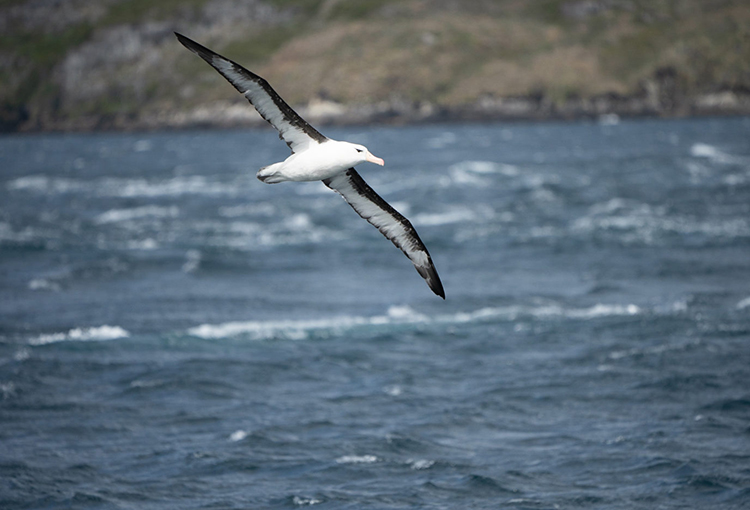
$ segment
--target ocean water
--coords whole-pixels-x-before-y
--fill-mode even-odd
[[[290,509],[310,506],[335,509],[563,509],[750,508],[750,118],[688,120],[338,128],[323,130],[331,137],[365,143],[387,166],[362,165],[360,173],[382,196],[411,219],[429,249],[446,289],[446,302],[433,295],[405,257],[321,183],[264,185],[254,178],[257,168],[287,157],[287,149],[270,130],[206,131],[120,134],[14,135],[0,137],[0,509]]]

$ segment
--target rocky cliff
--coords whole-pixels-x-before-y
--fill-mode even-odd
[[[4,130],[142,129],[206,125],[248,125],[260,120],[231,86],[176,41],[172,32],[178,30],[265,76],[285,98],[313,121],[333,123],[509,118],[575,118],[580,116],[750,114],[750,5],[744,0],[534,0],[405,0],[98,0],[0,0],[0,128]]]

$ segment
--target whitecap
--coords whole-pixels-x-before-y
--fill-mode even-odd
[[[434,465],[436,461],[424,459],[409,459],[406,464],[410,465],[411,469],[416,470],[423,470],[428,469]]]
[[[388,318],[397,321],[420,322],[426,321],[429,317],[416,311],[407,305],[393,305],[388,308],[387,313]]]
[[[45,334],[29,340],[30,345],[42,345],[64,341],[102,341],[111,340],[129,337],[130,333],[124,329],[118,326],[102,325],[104,326],[85,328],[74,328],[65,333],[59,333]]]
[[[188,329],[187,334],[206,339],[222,339],[243,335],[253,340],[267,340],[277,338],[293,340],[302,340],[317,332],[327,334],[339,335],[356,328],[432,324],[455,324],[490,320],[511,321],[525,317],[541,320],[547,320],[559,318],[577,320],[590,320],[599,318],[640,315],[646,312],[636,304],[599,304],[583,308],[567,308],[557,304],[552,303],[538,306],[516,305],[501,307],[487,307],[472,311],[431,316],[418,312],[407,306],[391,306],[385,315],[377,315],[368,317],[358,316],[348,316],[302,320],[239,321],[219,324],[204,324]]]
[[[310,506],[322,503],[322,501],[314,498],[309,498],[294,496],[292,501],[294,505],[301,506]]]
[[[422,213],[418,214],[413,217],[413,223],[418,226],[434,226],[474,220],[476,216],[474,212],[468,209],[455,209],[449,211],[438,213]]]
[[[142,179],[125,180],[121,179],[104,179],[98,187],[100,194],[107,196],[112,195],[122,197],[141,197],[178,196],[186,194],[209,195],[236,195],[239,191],[239,187],[235,184],[208,181],[204,176],[196,175],[194,176],[179,176],[168,180],[152,182]]]
[[[103,224],[121,222],[146,218],[175,218],[179,216],[179,209],[177,206],[163,207],[152,205],[139,207],[123,209],[111,209],[97,216],[94,221],[98,224]]]
[[[248,436],[248,432],[240,429],[235,431],[231,434],[230,433],[229,440],[231,442],[238,442],[243,440]]]
[[[261,203],[256,203],[244,204],[233,206],[224,206],[219,208],[218,212],[220,216],[230,218],[242,216],[272,216],[277,211],[273,204],[266,202]]]
[[[82,190],[87,188],[87,184],[83,182],[65,178],[52,178],[42,175],[33,175],[18,178],[11,181],[6,185],[9,190],[18,190],[31,191],[41,193],[63,193]]]
[[[694,143],[690,149],[690,153],[693,157],[704,158],[720,163],[731,163],[735,162],[739,159],[722,151],[718,148],[712,145],[703,143]]]
[[[750,308],[750,297],[748,297],[743,299],[736,304],[736,309],[741,309]]]
[[[390,385],[383,388],[384,393],[385,393],[390,396],[396,397],[402,395],[403,391],[401,387],[397,385]]]
[[[715,147],[711,145],[703,143],[696,143],[691,146],[690,151],[691,155],[695,157],[700,157],[713,158],[720,154],[720,151]]]
[[[449,172],[457,172],[461,173],[465,172],[482,175],[493,174],[500,174],[509,177],[514,177],[520,174],[520,170],[517,166],[503,163],[499,163],[492,161],[485,161],[467,160],[454,164],[449,167]]]
[[[616,361],[625,358],[637,356],[641,356],[656,355],[672,351],[681,351],[700,344],[700,340],[689,340],[691,341],[674,344],[666,344],[644,347],[638,347],[611,352],[608,356],[609,359]]]
[[[129,240],[126,244],[127,248],[133,250],[144,250],[148,251],[157,249],[159,246],[158,242],[152,238],[147,238],[140,240]]]
[[[21,362],[25,361],[30,358],[31,354],[28,348],[19,348],[13,355],[13,359],[16,361]]]
[[[336,463],[341,464],[363,464],[374,463],[379,460],[376,456],[372,455],[363,455],[359,456],[355,455],[346,455],[340,457],[336,459]]]
[[[294,340],[298,340],[306,338],[309,332],[320,330],[328,330],[347,329],[359,325],[367,324],[369,319],[358,317],[339,317],[339,318],[308,320],[251,321],[243,321],[229,322],[217,325],[203,324],[189,329],[187,334],[206,339],[216,339],[233,337],[241,335],[246,335],[253,339],[259,340],[279,337]]]
[[[62,289],[59,284],[53,281],[43,278],[36,278],[29,281],[28,286],[29,290],[43,290],[58,291]]]
[[[14,382],[10,381],[11,382],[0,383],[0,396],[1,394],[4,401],[16,395],[16,387]]]
[[[288,217],[284,219],[284,226],[291,230],[306,230],[310,229],[313,225],[309,215],[303,213],[299,213]]]
[[[497,172],[497,164],[491,161],[475,161],[469,160],[467,161],[463,161],[450,166],[448,170],[458,170],[482,174],[488,174]]]
[[[199,250],[191,249],[186,252],[186,259],[182,266],[182,271],[186,273],[192,273],[196,271],[200,265],[202,259],[202,255]]]

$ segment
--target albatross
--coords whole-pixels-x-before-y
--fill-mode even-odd
[[[175,31],[180,43],[207,62],[236,88],[279,133],[279,137],[288,145],[292,153],[286,160],[261,168],[257,173],[257,178],[268,185],[288,181],[321,181],[328,187],[342,196],[347,203],[364,219],[374,226],[409,258],[434,293],[445,299],[444,289],[428,251],[410,222],[383,199],[367,184],[355,169],[355,165],[368,162],[383,166],[385,161],[373,155],[362,145],[330,139],[320,133],[293,110],[264,79],[241,66]]]

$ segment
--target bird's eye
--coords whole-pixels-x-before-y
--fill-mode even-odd
[[[358,153],[360,153],[364,152],[364,150],[359,148],[355,148]]]

